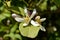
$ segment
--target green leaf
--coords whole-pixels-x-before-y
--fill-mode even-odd
[[[5,26],[1,25],[0,26],[0,32],[6,32],[9,28]]]
[[[50,8],[52,10],[56,10],[57,8],[55,5]]]
[[[13,33],[9,33],[11,34],[6,34],[5,33],[4,38],[9,37],[13,40],[15,39],[15,37]]]
[[[60,37],[56,37],[56,40],[60,40]]]
[[[10,17],[11,16],[10,11],[9,11],[6,9],[4,9],[4,12],[2,14],[7,17]]]
[[[15,38],[22,40],[22,39],[21,35],[17,34],[15,34]]]
[[[16,6],[12,6],[10,9],[11,11],[15,13],[20,14],[19,8]]]
[[[11,36],[9,34],[5,34],[4,37],[4,38],[9,37]]]
[[[0,9],[2,12],[4,10],[4,6],[1,6]]]
[[[60,7],[60,0],[54,0],[55,4],[59,7]]]
[[[20,7],[19,6],[20,13],[23,17],[25,14],[24,13],[24,9]]]
[[[3,5],[2,0],[0,0],[0,7]]]
[[[43,11],[47,9],[47,0],[45,0],[41,5],[40,3],[39,8]]]
[[[40,27],[36,27],[31,25],[29,26],[24,27],[22,22],[19,26],[19,28],[21,35],[31,38],[35,38],[37,36],[40,29]]]
[[[18,23],[14,23],[16,24],[11,28],[11,33],[15,32],[18,26]]]
[[[6,9],[4,9],[2,13],[0,15],[0,22],[4,19],[11,16],[10,12]]]
[[[9,34],[12,39],[15,39],[15,37],[14,33],[11,33]]]
[[[5,33],[4,38],[9,37],[13,40],[17,39],[16,38],[20,40],[22,40],[22,39],[21,35],[12,33],[8,34],[6,34]]]
[[[1,14],[0,15],[0,23],[3,19],[7,18]]]

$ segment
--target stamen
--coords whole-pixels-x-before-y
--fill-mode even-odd
[[[41,24],[40,17],[41,16],[37,16],[35,19],[35,21],[39,23],[40,24]]]
[[[29,17],[27,15],[24,19],[25,23],[28,23],[29,19]]]

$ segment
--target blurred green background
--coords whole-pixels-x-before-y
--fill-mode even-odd
[[[0,0],[0,40],[60,40],[60,0]],[[46,22],[45,20],[42,24],[46,29],[48,31],[44,32],[40,30],[38,33],[37,37],[35,38],[31,38],[22,36],[19,30],[19,25],[20,23],[15,21],[12,17],[11,14],[15,13],[19,15],[24,16],[24,11],[23,13],[24,7],[26,7],[30,10],[33,10],[35,8],[36,9],[38,14],[36,14],[41,16],[41,18],[46,18]]]

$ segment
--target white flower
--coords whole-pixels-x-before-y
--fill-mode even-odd
[[[27,26],[31,20],[36,14],[36,9],[34,9],[30,17],[29,16],[27,13],[28,17],[29,20],[26,22],[28,23],[24,23],[23,26]],[[26,10],[26,9],[25,8],[25,10]]]
[[[36,21],[31,20],[31,24],[34,26],[40,26],[40,28],[42,31],[46,31],[46,30],[39,22],[39,21],[42,22],[46,20],[46,18],[44,18],[40,19],[40,16],[38,16],[34,19],[38,20]]]
[[[46,31],[46,29],[40,24],[39,23],[32,20],[31,19],[31,24],[34,26],[40,26],[40,28],[42,31]]]
[[[31,19],[36,15],[36,9],[34,9],[31,15],[32,16],[29,16],[27,11],[28,11],[26,7],[24,10],[24,11],[26,15],[26,17],[22,18],[18,15],[16,14],[12,14],[12,17],[18,22],[24,22],[23,26],[25,26],[29,25],[30,22],[33,26],[40,26],[40,29],[43,31],[47,31],[45,29],[41,24],[41,22],[45,21],[47,19],[45,18],[40,19],[40,16],[37,16],[35,19],[35,21]]]
[[[34,26],[40,26],[40,28],[42,31],[46,31],[46,29],[40,24],[39,23],[32,20],[31,19],[31,24]]]
[[[24,22],[23,26],[27,26],[30,22],[32,18],[36,15],[36,9],[34,9],[30,17],[29,16],[27,11],[28,11],[26,7],[25,7],[24,11],[26,15],[26,17],[22,18],[18,15],[14,13],[13,12],[12,16],[17,22],[21,22],[25,21],[25,24]],[[26,18],[26,19],[25,20],[25,18]],[[27,21],[27,22],[26,23],[26,21]]]

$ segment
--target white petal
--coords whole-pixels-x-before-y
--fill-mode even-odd
[[[12,14],[12,17],[17,16],[16,14]]]
[[[25,7],[24,11],[26,15],[27,17],[28,15],[28,11],[26,7]]]
[[[20,16],[14,13],[12,15],[13,18],[17,17],[21,17]]]
[[[41,28],[39,28],[43,31],[46,31],[46,29],[42,26],[40,25]]]
[[[17,17],[14,19],[18,22],[23,22],[25,20],[23,18]]]
[[[36,14],[36,9],[34,9],[32,14]]]
[[[39,26],[39,23],[32,20],[31,19],[31,24],[34,26]]]
[[[27,8],[25,6],[24,12],[27,13]]]
[[[25,23],[24,22],[23,26],[27,26],[29,24]]]
[[[36,14],[36,9],[34,9],[32,14],[31,14],[30,18],[33,18]]]
[[[43,18],[39,20],[42,22],[46,20],[46,19],[47,18]]]

